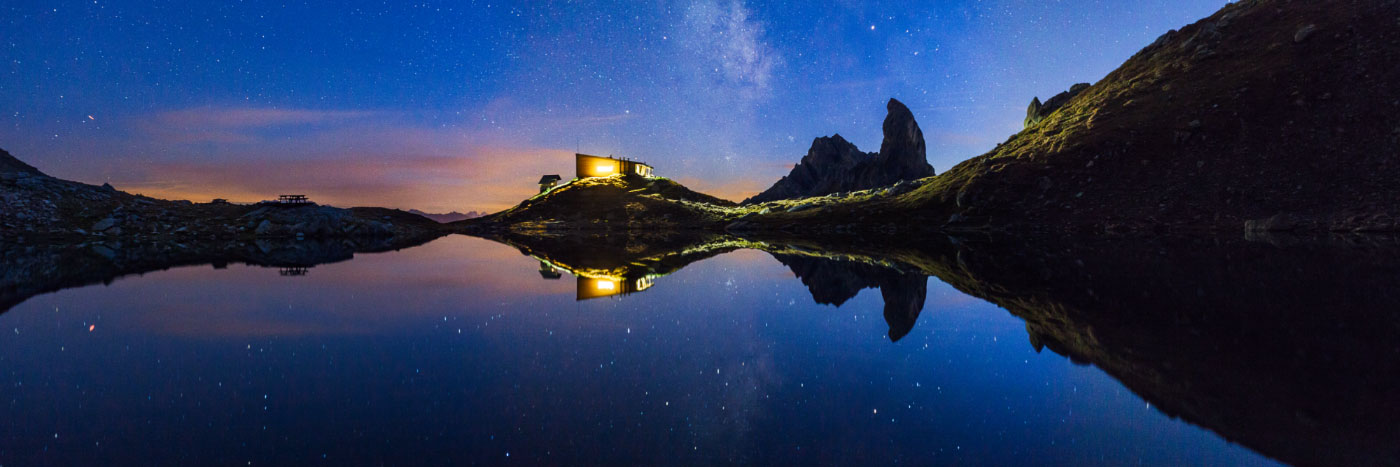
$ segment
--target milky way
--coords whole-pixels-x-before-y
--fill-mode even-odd
[[[314,2],[309,4],[133,1],[60,2],[19,0],[0,7],[0,116],[0,146],[51,174],[163,197],[255,201],[282,191],[306,192],[323,201],[345,205],[376,205],[437,211],[502,208],[531,193],[540,174],[568,172],[572,151],[625,156],[652,162],[660,174],[722,196],[740,199],[770,185],[803,155],[814,137],[839,133],[866,150],[878,149],[885,99],[896,97],[911,107],[928,137],[929,160],[938,171],[986,151],[1019,129],[1029,99],[1052,95],[1077,82],[1094,82],[1165,31],[1191,23],[1224,5],[1223,0],[1040,1],[844,2],[774,3],[719,0],[530,5],[490,2]]]

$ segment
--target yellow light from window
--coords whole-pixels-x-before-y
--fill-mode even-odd
[[[596,281],[596,288],[600,290],[615,290],[616,286],[615,282],[603,280]]]
[[[600,164],[595,166],[595,171],[601,174],[611,173],[615,170],[615,166],[611,164]]]

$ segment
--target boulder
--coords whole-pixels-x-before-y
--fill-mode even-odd
[[[114,259],[116,255],[116,251],[104,245],[97,244],[99,245],[93,245],[90,247],[92,251],[101,256],[109,260]]]
[[[1044,106],[1038,97],[1033,97],[1032,101],[1029,105],[1027,111],[1027,115],[1023,123],[1023,127],[1029,127],[1040,121],[1043,117],[1042,110]]]
[[[92,226],[90,230],[96,232],[100,232],[105,231],[112,228],[117,225],[117,219],[109,217],[99,221]]]
[[[1277,214],[1268,218],[1264,219],[1249,220],[1245,222],[1245,230],[1248,232],[1283,232],[1296,230],[1305,226],[1306,220],[1290,214]]]
[[[1317,26],[1312,23],[1301,28],[1294,34],[1294,43],[1301,43],[1305,41],[1316,32]]]
[[[265,236],[272,235],[274,231],[275,227],[270,220],[264,220],[258,224],[254,231],[255,234],[259,236]]]

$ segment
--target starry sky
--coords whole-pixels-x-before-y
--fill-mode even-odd
[[[1031,97],[1047,98],[1077,82],[1095,82],[1161,34],[1203,18],[1226,4],[1225,0],[963,0],[916,2],[775,2],[724,0],[620,2],[388,2],[11,0],[0,7],[0,147],[54,176],[165,198],[203,200],[215,197],[251,202],[295,191],[338,206],[383,206],[436,212],[503,209],[534,193],[541,173],[570,174],[573,151],[638,158],[691,188],[736,200],[757,193],[785,174],[805,153],[813,138],[839,133],[868,152],[879,149],[885,100],[893,96],[910,106],[926,136],[929,161],[939,172],[990,149],[1018,130]]]

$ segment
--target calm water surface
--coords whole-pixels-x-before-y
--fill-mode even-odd
[[[866,290],[840,306],[820,305],[789,268],[764,252],[743,249],[698,262],[664,277],[640,294],[576,301],[579,284],[568,272],[549,280],[537,261],[506,245],[459,235],[398,252],[355,255],[355,260],[313,267],[303,276],[284,276],[276,269],[238,265],[185,267],[32,297],[0,316],[0,399],[3,403],[0,455],[4,465],[383,464],[771,463],[882,464],[1263,464],[1271,461],[1199,427],[1167,416],[1099,370],[1033,347],[1021,319],[930,278],[923,311],[910,333],[891,343],[879,290]]]

